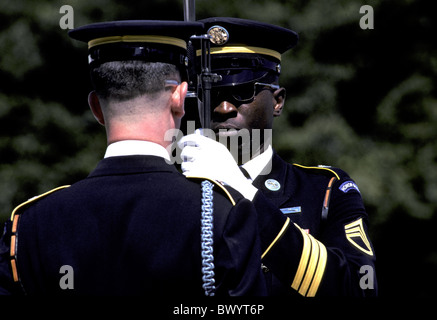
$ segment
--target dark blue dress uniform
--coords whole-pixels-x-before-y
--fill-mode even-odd
[[[13,231],[11,250],[14,277],[18,279],[23,291],[28,294],[61,294],[202,296],[200,224],[201,192],[199,183],[188,180],[162,158],[154,156],[126,156],[103,159],[86,179],[25,204],[16,210],[12,222],[8,223],[8,233],[3,237],[2,272],[6,270],[10,260],[7,243]],[[218,184],[214,188],[214,215],[215,264],[217,295],[263,295],[264,279],[261,272],[256,214],[251,204],[236,193],[228,196]],[[60,282],[64,274],[60,269],[64,266],[71,266],[73,273],[73,289],[62,289]],[[15,290],[11,277],[2,274],[0,286],[5,290]]]
[[[58,188],[26,202],[15,209],[11,221],[7,221],[0,245],[0,293],[103,295],[204,296],[202,285],[201,228],[202,194],[200,180],[187,180],[176,168],[160,156],[146,155],[115,156],[103,159],[87,178],[72,185]],[[214,182],[213,192],[214,228],[214,263],[216,295],[265,295],[265,280],[261,271],[260,244],[257,228],[256,212],[252,204],[236,192],[225,188]],[[200,23],[152,21],[122,21],[96,24],[80,28],[70,33],[73,38],[88,42],[90,66],[108,61],[127,60],[161,61],[178,65],[183,79],[186,66],[186,39],[200,28]]]
[[[375,254],[368,235],[368,217],[358,188],[354,181],[341,169],[326,167],[306,167],[286,163],[275,152],[272,161],[272,170],[270,174],[258,176],[253,183],[261,192],[257,193],[254,202],[260,217],[259,227],[263,245],[263,263],[269,289],[272,294],[292,294],[296,292],[303,296],[321,296],[325,295],[348,296],[375,296],[377,292],[377,283],[375,277]],[[279,186],[273,190],[265,181],[275,181]]]
[[[270,174],[252,177],[254,186],[260,190],[253,200],[258,212],[262,249],[262,260],[270,294],[274,295],[299,294],[303,296],[343,295],[350,296],[373,296],[377,294],[377,285],[375,275],[375,254],[368,235],[368,217],[357,185],[346,173],[339,169],[324,167],[305,167],[287,163],[273,152]],[[298,36],[294,31],[268,24],[249,20],[217,17],[201,20],[205,26],[205,30],[211,37],[211,71],[220,75],[221,80],[213,84],[211,101],[218,103],[228,101],[240,103],[253,100],[255,82],[266,84],[277,83],[281,72],[281,54],[297,45]],[[244,88],[249,88],[247,95]]]

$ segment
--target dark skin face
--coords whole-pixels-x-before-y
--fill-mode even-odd
[[[215,131],[218,136],[223,135],[228,136],[233,134],[237,134],[237,132],[230,133],[229,129],[236,129],[237,131],[241,129],[248,129],[252,139],[252,129],[260,129],[261,137],[259,150],[252,154],[252,157],[263,152],[263,144],[264,140],[262,134],[264,129],[272,129],[274,117],[280,116],[284,105],[285,95],[285,89],[281,88],[274,91],[269,89],[262,90],[257,94],[252,102],[244,104],[240,103],[231,97],[224,97],[218,101],[212,101],[213,107],[211,117],[211,129]],[[239,148],[240,156],[245,150],[250,152],[251,148],[244,147],[240,143]],[[219,129],[228,129],[221,131],[228,131],[227,133],[219,133]]]

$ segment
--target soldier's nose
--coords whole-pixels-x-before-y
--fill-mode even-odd
[[[219,116],[221,115],[224,116],[228,115],[232,113],[237,113],[237,107],[233,104],[227,101],[222,101],[214,110],[213,112]]]

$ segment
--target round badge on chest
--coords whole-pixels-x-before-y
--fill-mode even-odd
[[[280,188],[281,187],[279,182],[277,180],[273,179],[269,179],[265,181],[265,184],[266,188],[272,191],[278,191]]]

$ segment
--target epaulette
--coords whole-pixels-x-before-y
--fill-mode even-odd
[[[191,176],[187,176],[186,178],[192,180],[207,180],[219,187],[219,191],[223,194],[229,199],[233,206],[237,205],[236,204],[236,202],[235,198],[237,198],[236,194],[232,195],[232,193],[234,193],[233,189],[229,189],[219,181],[213,179],[202,177]]]
[[[315,166],[305,166],[294,163],[293,166],[295,166],[302,169],[311,171],[315,173],[326,174],[333,176],[338,180],[342,179],[341,178],[339,173],[336,172],[339,171],[335,168],[328,166],[323,165]]]
[[[38,200],[39,200],[57,191],[70,187],[70,185],[65,185],[53,189],[40,195],[36,196],[33,197],[22,203],[16,207],[15,208],[12,212],[11,217],[11,221],[13,221],[15,215],[18,215],[18,211],[19,211]]]
[[[69,185],[64,185],[51,190],[47,192],[29,199],[23,203],[19,205],[12,211],[11,218],[12,224],[11,233],[10,250],[11,264],[14,282],[18,282],[19,280],[16,264],[16,256],[17,234],[18,221],[22,210],[26,208],[30,205],[43,198],[55,192],[69,187]]]

